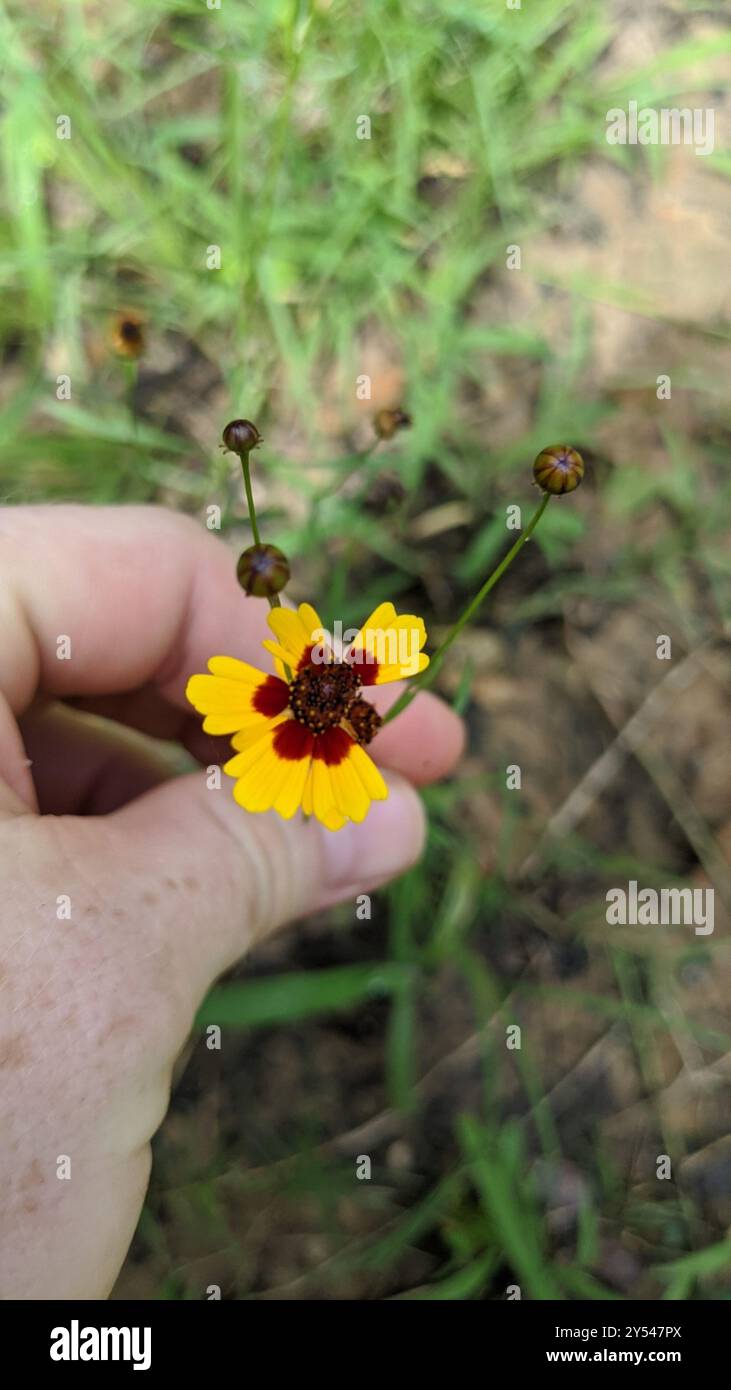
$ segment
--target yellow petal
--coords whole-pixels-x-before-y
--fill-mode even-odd
[[[298,614],[306,634],[306,640],[308,644],[315,640],[322,640],[316,635],[325,631],[321,619],[319,615],[312,605],[305,603],[299,605]]]
[[[297,664],[306,645],[306,639],[297,613],[283,608],[275,608],[270,611],[267,621],[279,645],[287,654],[288,664]]]
[[[312,813],[328,830],[336,830],[342,828],[345,823],[345,818],[338,809],[334,802],[329,770],[321,760],[313,760],[310,778],[307,785],[311,790]]]
[[[279,725],[291,717],[290,711],[285,711],[284,713],[273,718],[269,718],[265,716],[258,716],[256,723],[252,723],[247,727],[236,731],[231,743],[234,749],[241,752],[245,751],[269,732],[273,732]]]
[[[222,664],[221,668],[230,671],[232,661],[234,667],[242,668],[248,673],[245,679],[236,679],[229,675],[194,675],[189,680],[186,689],[186,697],[198,712],[205,715],[203,726],[205,732],[215,735],[224,735],[255,727],[264,719],[268,721],[274,716],[262,714],[255,706],[255,700],[258,692],[271,678],[264,673],[228,658],[213,658],[211,664]]]
[[[323,760],[313,760],[312,771],[312,798],[313,812],[318,819],[322,819],[330,810],[335,808],[334,796],[330,781],[329,770]]]
[[[385,684],[398,680],[413,677],[428,667],[431,658],[421,651],[416,658],[415,665],[410,662],[403,664],[387,665],[379,666],[374,683],[376,685]]]
[[[212,675],[246,683],[260,683],[266,674],[250,664],[228,656],[217,656],[209,659],[208,668]]]
[[[274,809],[285,819],[291,818],[302,803],[304,790],[310,772],[311,762],[308,758],[297,762],[289,762],[289,776],[282,786],[276,799],[272,804]]]
[[[306,648],[323,639],[320,634],[324,631],[319,616],[314,608],[308,604],[302,604],[296,612],[279,607],[271,610],[268,616],[268,623],[277,640],[279,647],[283,650],[276,654],[292,668],[297,666]]]
[[[388,788],[380,772],[372,760],[359,745],[354,744],[350,751],[349,758],[358,776],[370,798],[376,800],[382,800],[388,798]]]
[[[224,706],[221,708],[213,707],[203,720],[203,731],[213,735],[236,734],[272,724],[274,718],[262,714],[250,706],[228,707]],[[278,722],[282,716],[274,716]],[[200,706],[196,705],[201,713]]]
[[[336,830],[343,827],[346,819],[336,804],[334,789],[332,781],[332,769],[322,760],[313,760],[310,778],[306,786],[312,789],[310,793],[313,814],[328,830]],[[303,810],[306,803],[303,796]]]
[[[273,733],[272,729],[266,729],[263,737],[253,742],[245,749],[238,752],[224,764],[223,770],[228,776],[239,778],[266,759],[276,757],[273,750]]]
[[[419,655],[426,641],[426,630],[422,619],[412,614],[397,614],[393,604],[383,603],[376,609],[363,626],[352,644],[351,651],[356,652],[361,651],[374,657],[379,666],[373,683],[378,684],[415,675],[428,664],[428,658]],[[367,660],[363,665],[367,669]]]
[[[361,822],[367,814],[372,802],[348,755],[341,763],[330,767],[330,776],[338,810],[343,815],[356,822]]]
[[[266,678],[262,673],[257,673],[256,683],[244,683],[211,675],[194,675],[189,680],[186,689],[186,698],[201,712],[222,712],[236,708],[244,710],[250,709],[254,694]]]
[[[224,714],[209,714],[204,718],[202,726],[204,732],[212,735],[219,736],[236,733],[244,728],[248,724],[250,725],[257,721],[263,717],[241,712],[232,711]]]
[[[292,654],[281,644],[269,639],[264,639],[262,644],[276,659],[280,663],[289,663],[292,659]]]
[[[414,644],[415,649],[420,651],[426,643],[426,631],[424,622],[420,617],[410,614],[398,615],[385,631],[407,632]]]
[[[314,814],[327,828],[332,830],[341,828],[345,824],[345,819],[336,805],[334,792],[331,779],[331,770],[323,760],[313,760],[312,767],[312,805]]]
[[[366,621],[352,644],[354,648],[363,646],[365,633],[370,629],[386,629],[393,623],[397,616],[395,606],[389,602],[384,602],[377,607]]]
[[[272,750],[268,755],[246,771],[234,787],[234,798],[243,808],[252,813],[260,813],[270,810],[274,804],[296,765],[278,758]]]
[[[312,776],[312,764],[310,761],[302,794],[302,809],[304,814],[311,815],[313,811],[312,796],[312,787],[313,783]]]

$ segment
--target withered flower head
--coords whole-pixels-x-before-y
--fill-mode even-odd
[[[222,445],[224,452],[232,452],[240,456],[247,455],[263,441],[256,426],[250,421],[243,419],[230,421],[223,430]]]
[[[549,446],[542,450],[535,460],[533,470],[535,482],[543,491],[551,494],[558,495],[572,491],[578,487],[584,475],[584,462],[582,456],[571,446],[563,444]]]
[[[377,412],[373,420],[374,429],[379,439],[386,440],[391,439],[399,429],[408,428],[412,425],[412,417],[400,408],[390,409],[383,408]]]
[[[364,699],[358,698],[350,707],[347,717],[359,744],[367,744],[374,738],[383,720],[373,705]]]
[[[251,546],[242,553],[237,564],[237,574],[238,582],[248,595],[259,597],[273,597],[285,587],[290,577],[289,564],[285,555],[280,549],[272,545],[259,544]]]
[[[111,339],[113,347],[118,355],[132,359],[139,358],[145,350],[146,340],[144,328],[145,322],[144,318],[136,310],[124,310],[117,314],[113,322],[111,332]]]

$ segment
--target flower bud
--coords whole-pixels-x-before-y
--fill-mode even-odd
[[[262,544],[251,546],[241,554],[237,563],[237,574],[238,582],[248,595],[259,597],[273,597],[285,587],[290,577],[289,565],[286,557],[280,549],[273,545]]]
[[[224,429],[222,439],[224,452],[232,452],[239,455],[248,455],[250,451],[261,443],[262,439],[256,426],[250,421],[243,419],[238,419],[228,423]]]
[[[372,704],[364,699],[360,698],[351,703],[347,716],[359,744],[368,744],[374,738],[383,720]]]
[[[535,482],[543,491],[551,494],[558,495],[572,491],[578,487],[584,475],[584,462],[582,456],[570,446],[563,444],[548,446],[535,459],[533,470]]]
[[[125,310],[117,315],[112,325],[111,334],[112,345],[118,355],[132,359],[140,358],[145,349],[146,344],[143,317],[134,310]]]
[[[374,429],[379,439],[386,440],[391,439],[399,429],[411,427],[412,421],[411,416],[399,408],[394,409],[382,409],[377,412],[373,420]]]

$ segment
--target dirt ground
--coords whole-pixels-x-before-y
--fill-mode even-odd
[[[573,1239],[581,1196],[596,1180],[598,1139],[623,1200],[602,1207],[597,1276],[626,1298],[657,1298],[663,1290],[653,1273],[655,1188],[646,1175],[671,1135],[680,1191],[693,1201],[699,1248],[725,1237],[731,1225],[731,1054],[699,1041],[698,1033],[726,1034],[731,992],[731,786],[729,748],[731,681],[728,567],[713,590],[694,550],[684,555],[674,602],[651,574],[622,599],[610,585],[617,550],[676,538],[680,522],[672,496],[635,510],[611,505],[624,470],[655,476],[669,469],[665,406],[654,390],[657,373],[673,378],[672,428],[698,444],[696,485],[712,513],[715,491],[729,486],[700,445],[726,450],[730,440],[725,388],[731,369],[731,343],[721,331],[731,312],[728,266],[731,187],[688,148],[679,147],[653,176],[643,162],[626,171],[592,155],[583,162],[570,188],[547,189],[552,226],[531,245],[528,270],[491,277],[470,307],[475,318],[541,325],[559,341],[580,305],[590,327],[590,348],[579,371],[588,394],[613,407],[589,440],[578,440],[593,474],[575,501],[589,525],[571,555],[572,570],[595,580],[592,592],[526,622],[515,617],[553,578],[536,546],[458,651],[474,667],[465,780],[519,760],[526,785],[508,849],[510,883],[528,910],[479,922],[473,938],[506,991],[496,1028],[518,1021],[540,1052],[549,1111],[560,1135],[562,1158],[551,1166],[540,1161],[530,1118],[524,1119],[556,1262]],[[368,1263],[367,1245],[451,1169],[456,1159],[455,1118],[481,1101],[483,1047],[466,984],[449,968],[435,972],[418,1021],[420,1078],[410,1114],[389,1109],[384,1078],[387,1004],[379,999],[349,1014],[242,1034],[220,1054],[192,1040],[167,1119],[157,1139],[149,1210],[117,1286],[117,1298],[198,1297],[209,1283],[221,1285],[224,1297],[366,1299],[391,1296],[426,1283],[445,1258],[445,1232],[437,1219],[384,1269]],[[679,926],[637,946],[636,927],[618,928],[612,942],[636,953],[636,999],[649,988],[666,1027],[646,1053],[628,1025],[590,1002],[616,997],[599,902],[606,886],[633,876],[618,866],[607,881],[606,862],[651,865],[716,889],[716,927],[710,942]],[[372,922],[355,922],[351,911],[295,925],[252,953],[246,975],[381,960],[388,951],[388,924],[376,908]],[[531,425],[539,383],[518,358],[491,359],[484,397],[465,399],[465,428],[488,423],[493,440],[508,442]],[[505,800],[487,777],[460,807],[484,876],[495,872]],[[447,576],[469,536],[469,519],[437,478],[427,510],[410,524],[439,542],[439,570]],[[673,9],[626,7],[625,24],[602,61],[620,70],[630,55],[656,52],[672,27]],[[391,344],[370,344],[377,395],[393,400],[405,387]],[[502,1064],[498,1099],[505,1117],[526,1113],[518,1070]],[[345,1178],[359,1153],[370,1154],[376,1176],[365,1197]],[[731,127],[729,99],[716,92],[717,143],[722,147]],[[672,638],[673,661],[653,660],[658,633]],[[354,422],[327,416],[324,426],[342,440]],[[591,846],[594,854],[567,861],[566,842]],[[456,690],[461,660],[441,682],[447,696]],[[215,417],[217,385],[211,381],[205,418]],[[719,21],[697,15],[699,38]],[[492,1297],[505,1285],[506,1271],[497,1269]],[[522,987],[516,1018],[510,1004],[518,981]]]

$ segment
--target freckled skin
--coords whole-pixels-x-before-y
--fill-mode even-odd
[[[28,1051],[27,1042],[21,1034],[7,1037],[0,1042],[0,1071],[13,1069],[22,1065],[28,1057]]]
[[[108,1295],[133,1232],[149,1173],[149,1142],[166,1109],[172,1066],[188,1032],[196,1002],[194,986],[182,982],[181,969],[148,909],[159,896],[146,885],[124,884],[124,858],[117,865],[101,863],[96,845],[93,874],[79,863],[76,823],[62,816],[38,823],[30,817],[2,825],[2,853],[5,903],[27,902],[20,921],[15,910],[0,908],[0,959],[14,961],[0,988],[0,1298],[88,1298]],[[60,890],[71,898],[71,920],[57,920],[56,898]],[[56,1177],[61,1154],[71,1158],[70,1180]],[[180,961],[188,961],[185,933],[180,931]],[[28,1266],[27,1251],[36,1244],[39,1258]]]
[[[141,812],[135,803],[115,817],[36,816],[29,814],[3,819],[0,800],[0,958],[6,965],[0,1003],[0,1299],[99,1299],[110,1294],[133,1236],[149,1179],[152,1137],[166,1115],[174,1064],[189,1038],[196,1008],[213,980],[277,923],[372,889],[390,874],[381,867],[396,838],[391,824],[381,833],[373,870],[363,876],[360,832],[351,849],[353,866],[343,868],[343,839],[333,843],[332,859],[339,876],[332,888],[324,877],[325,832],[318,825],[240,816],[237,806],[211,797],[202,774],[163,784],[153,795],[167,798],[164,808]],[[422,822],[420,812],[407,838],[407,867],[421,846]],[[180,782],[199,807],[191,826]],[[71,917],[57,918],[59,893],[71,901]],[[178,862],[177,872],[159,873],[172,857]],[[59,1176],[70,1159],[70,1179]],[[393,812],[393,794],[384,809]]]

